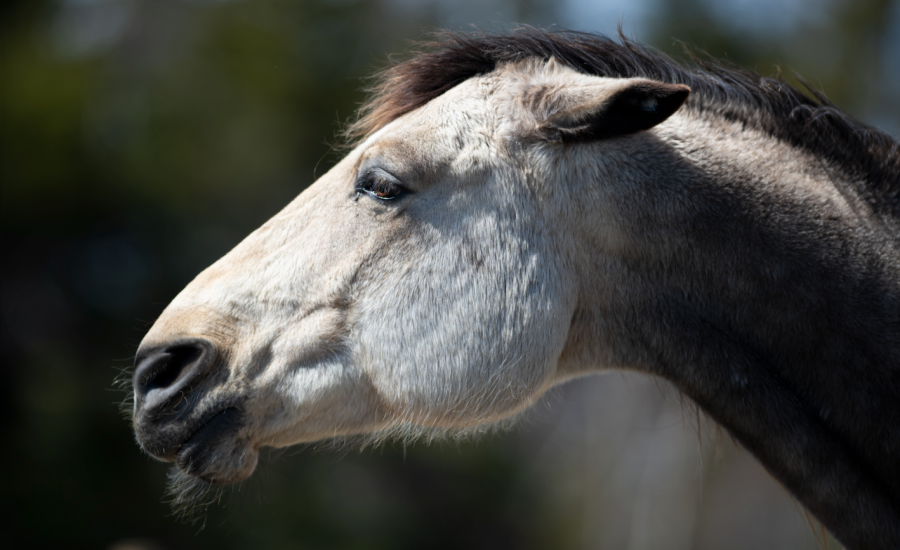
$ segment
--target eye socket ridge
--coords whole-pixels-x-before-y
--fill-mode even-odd
[[[373,168],[366,171],[359,176],[356,183],[356,189],[357,193],[365,193],[376,199],[384,201],[391,200],[407,192],[400,182],[399,179],[384,170],[380,168]]]

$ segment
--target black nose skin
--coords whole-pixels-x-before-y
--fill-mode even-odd
[[[206,339],[194,338],[140,348],[136,356],[133,383],[135,398],[134,425],[139,442],[150,453],[164,460],[173,460],[178,449],[188,435],[183,434],[187,429],[185,421],[203,392],[199,390],[202,382],[210,372],[216,357],[216,347]]]

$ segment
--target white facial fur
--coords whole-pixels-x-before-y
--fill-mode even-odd
[[[232,481],[251,474],[259,446],[282,446],[336,436],[379,432],[399,427],[465,429],[511,417],[534,402],[551,385],[580,372],[575,367],[559,368],[560,357],[575,344],[569,330],[584,293],[582,250],[573,235],[582,232],[576,221],[590,208],[592,230],[604,226],[604,211],[580,201],[572,178],[595,181],[600,172],[575,153],[559,155],[559,146],[541,143],[534,135],[548,120],[565,116],[576,118],[604,101],[629,81],[584,76],[551,62],[525,62],[471,79],[381,129],[279,213],[193,281],[164,312],[142,344],[149,345],[187,337],[203,337],[215,343],[229,371],[228,380],[205,398],[210,408],[218,400],[240,397],[246,423],[235,443],[252,456],[230,475]],[[355,190],[359,172],[375,166],[397,177],[410,194],[383,202]],[[616,232],[608,231],[605,237],[615,247]],[[579,363],[578,350],[569,350],[573,364]],[[536,102],[531,95],[538,87],[544,91]]]

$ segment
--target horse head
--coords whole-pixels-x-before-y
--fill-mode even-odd
[[[235,482],[253,473],[260,446],[279,447],[337,436],[378,433],[393,429],[442,430],[469,429],[510,417],[532,404],[549,387],[581,372],[584,360],[577,311],[585,309],[585,273],[594,268],[580,249],[588,236],[614,223],[582,188],[597,185],[590,170],[599,171],[609,188],[628,184],[627,171],[635,149],[652,148],[652,138],[639,134],[672,116],[688,96],[688,87],[642,79],[605,78],[580,74],[553,59],[507,64],[468,80],[376,131],[289,205],[189,284],[165,310],[140,345],[134,375],[136,434],[143,448],[158,459],[174,460],[181,470],[210,481]],[[605,233],[606,248],[620,247],[623,236],[613,229]]]

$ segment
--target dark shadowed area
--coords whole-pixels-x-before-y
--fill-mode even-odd
[[[362,79],[388,64],[388,53],[402,53],[428,29],[510,29],[514,22],[612,34],[621,19],[626,35],[684,59],[682,43],[768,76],[797,72],[849,114],[898,136],[900,127],[900,3],[889,0],[609,0],[336,0],[23,0],[0,3],[0,223],[5,261],[0,276],[0,395],[7,539],[24,547],[135,550],[199,548],[629,548],[814,548],[823,535],[811,529],[798,505],[730,438],[700,418],[664,382],[618,373],[570,383],[552,394],[514,430],[476,440],[346,451],[326,444],[265,452],[253,479],[231,488],[192,525],[174,518],[165,496],[168,467],[142,453],[118,404],[127,396],[113,385],[118,374],[132,365],[138,344],[154,319],[185,284],[296,196],[339,158],[336,135],[364,97]]]

